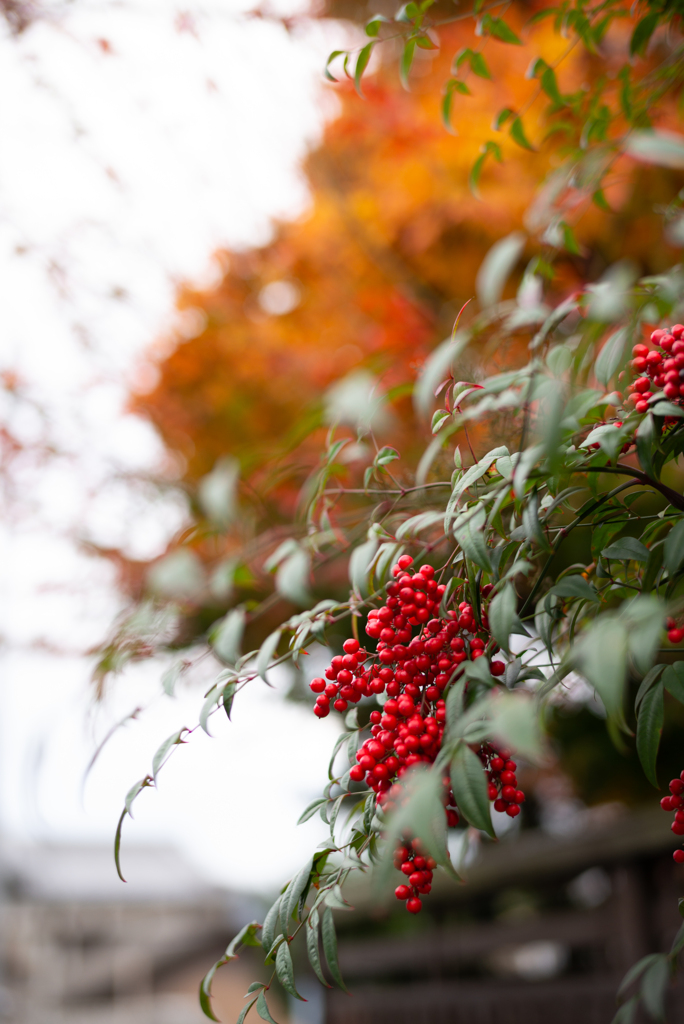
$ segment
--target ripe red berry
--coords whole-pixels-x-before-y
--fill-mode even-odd
[[[679,864],[684,863],[684,849],[679,849],[674,851],[673,856],[674,861]]]
[[[417,897],[412,897],[407,900],[406,907],[409,912],[413,914],[416,914],[420,912],[422,908],[422,901]]]
[[[398,886],[395,890],[395,896],[400,900],[407,900],[411,893],[411,888],[407,885],[403,884]]]

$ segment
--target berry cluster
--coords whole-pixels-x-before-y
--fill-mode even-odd
[[[654,397],[655,390],[663,389],[666,398],[679,404],[684,396],[684,325],[676,324],[669,330],[658,329],[652,332],[650,339],[655,348],[650,349],[646,344],[638,344],[633,347],[632,368],[641,375],[627,389],[629,395],[628,402],[633,402],[638,413],[648,412],[649,400]]]
[[[670,643],[677,644],[681,643],[684,638],[684,627],[677,624],[674,618],[668,618],[666,621],[667,637]]]
[[[669,788],[671,795],[660,799],[661,807],[668,812],[675,811],[675,816],[671,828],[674,834],[678,836],[684,836],[684,770],[679,777],[672,780],[669,784]],[[673,858],[676,863],[680,864],[684,863],[684,849],[676,849],[673,854]]]
[[[485,744],[479,751],[479,755],[487,774],[489,799],[494,801],[494,810],[504,812],[511,817],[516,817],[520,812],[520,804],[525,801],[525,795],[522,790],[517,790],[516,763],[510,759],[510,751],[506,750],[496,751],[489,744]]]
[[[386,695],[382,711],[374,710],[370,713],[371,735],[361,746],[349,774],[353,782],[365,782],[376,793],[378,805],[392,811],[403,790],[398,781],[414,763],[433,763],[441,748],[446,718],[444,691],[464,662],[492,655],[497,649],[489,634],[486,612],[481,613],[481,624],[477,623],[473,606],[465,601],[439,618],[439,606],[446,588],[435,581],[433,566],[425,565],[415,572],[409,571],[414,559],[404,554],[393,568],[393,581],[388,584],[386,604],[367,613],[366,634],[377,642],[375,653],[364,651],[356,639],[345,641],[343,655],[334,657],[323,678],[315,678],[310,685],[317,697],[313,712],[320,718],[328,716],[331,706],[341,713],[364,697]],[[518,814],[524,795],[516,789],[515,763],[506,759],[511,755],[483,747],[479,752],[488,781],[490,796],[497,810],[504,810],[512,817]],[[412,840],[410,847],[400,847],[399,868],[414,879],[410,887],[400,886],[396,894],[413,914],[422,909],[419,895],[429,891],[434,866],[416,866],[416,856],[427,864]],[[455,801],[445,778],[444,803],[448,826],[455,827],[459,820]],[[493,661],[488,665],[493,676],[504,674],[504,661]],[[493,588],[490,584],[482,588],[482,596],[486,601]]]
[[[422,853],[422,843],[419,838],[415,838],[406,845],[401,845],[396,849],[394,859],[394,866],[405,875],[408,883],[399,885],[395,890],[395,894],[398,899],[406,902],[406,907],[410,914],[418,914],[422,908],[422,902],[419,894],[426,895],[431,891],[433,872],[437,865],[433,857],[425,857]]]

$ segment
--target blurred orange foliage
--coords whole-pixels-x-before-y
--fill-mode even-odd
[[[561,163],[564,135],[556,132],[544,140],[547,100],[524,74],[535,56],[556,61],[569,46],[546,20],[526,31],[512,8],[507,19],[526,41],[521,47],[477,38],[470,20],[443,28],[439,51],[416,50],[411,93],[401,89],[392,60],[364,82],[365,99],[360,99],[348,83],[335,87],[341,108],[303,168],[311,188],[310,208],[298,221],[276,225],[272,242],[259,249],[218,254],[223,273],[220,285],[206,292],[184,286],[177,305],[201,325],[193,338],[162,344],[155,386],[132,397],[132,408],[153,422],[169,449],[182,456],[189,491],[227,452],[240,460],[244,501],[252,496],[262,522],[291,516],[296,482],[317,457],[322,395],[332,382],[361,366],[373,372],[390,395],[395,415],[392,441],[406,456],[419,442],[408,397],[398,386],[413,379],[428,351],[449,332],[460,306],[474,295],[477,270],[493,242],[516,229],[538,234],[548,224],[552,200],[574,227],[582,251],[556,260],[551,300],[595,277],[617,259],[631,257],[643,272],[657,273],[673,263],[653,206],[673,194],[668,171],[641,166],[623,157],[615,164],[605,193],[614,213],[601,210],[569,181],[537,194],[539,183]],[[575,47],[558,67],[558,80],[564,93],[585,88],[623,59],[630,29],[615,21],[600,58]],[[474,95],[454,97],[453,135],[440,123],[440,91],[454,54],[464,45],[482,49],[494,78],[467,79]],[[536,151],[521,149],[507,133],[491,131],[492,115],[503,106],[526,108],[525,126]],[[488,158],[480,180],[481,200],[474,198],[468,187],[468,174],[487,138],[501,144],[503,164]],[[505,348],[486,352],[488,374],[508,366],[527,337],[524,333]],[[471,353],[469,372],[475,374],[483,351]],[[673,115],[665,103],[658,117],[665,126]],[[527,249],[527,259],[539,250],[537,241]]]

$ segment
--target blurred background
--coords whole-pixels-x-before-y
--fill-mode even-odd
[[[247,0],[178,5],[166,0],[1,0],[0,5],[0,241],[2,456],[0,726],[1,1019],[26,1024],[81,1021],[182,1024],[198,1021],[197,983],[229,938],[306,859],[325,832],[317,819],[295,827],[300,811],[320,791],[337,725],[313,718],[303,685],[322,665],[272,673],[273,690],[259,683],[236,700],[232,723],[223,717],[177,752],[124,827],[121,884],[113,867],[112,840],[125,795],[168,734],[194,722],[216,665],[195,656],[200,640],[232,605],[270,592],[263,562],[288,527],[330,421],[353,421],[358,390],[383,396],[375,435],[398,446],[408,467],[425,445],[412,420],[410,382],[472,293],[479,264],[498,237],[544,225],[544,201],[534,190],[553,158],[516,149],[484,171],[479,203],[466,183],[493,105],[520,91],[531,54],[559,46],[545,22],[520,49],[491,42],[497,73],[450,135],[439,121],[440,88],[454,52],[472,42],[472,25],[449,28],[442,51],[417,50],[409,93],[400,87],[389,46],[386,67],[372,65],[362,101],[347,84],[326,84],[320,72],[331,49],[355,44],[371,11],[353,0],[313,8],[288,0],[256,8]],[[553,726],[555,760],[524,779],[530,794],[519,843],[479,848],[476,838],[454,835],[454,848],[472,868],[468,894],[445,887],[421,921],[404,921],[359,890],[341,955],[357,1001],[303,984],[309,1003],[274,1008],[277,1019],[303,1022],[406,1020],[495,1020],[504,999],[512,1021],[573,1020],[590,1004],[597,1022],[610,1020],[615,981],[642,951],[659,947],[677,927],[670,912],[680,879],[671,861],[668,822],[629,749],[620,755],[607,739],[601,709],[579,682]],[[684,235],[663,230],[662,209],[682,185],[675,170],[620,165],[605,191],[615,214],[593,207],[580,222],[578,251],[562,257],[551,300],[624,260],[632,273],[662,273],[679,260]],[[234,1020],[254,964],[218,975],[217,1015]],[[482,354],[490,374],[513,364],[528,340],[523,328],[518,339]],[[678,773],[681,738],[674,712],[662,755],[662,775]],[[343,591],[347,567],[334,563],[314,582],[320,596]],[[573,57],[566,73],[576,84],[602,72],[604,59]],[[345,455],[350,480],[363,473],[373,453],[355,441]],[[250,637],[253,648],[279,620],[275,608]],[[170,636],[168,660],[148,656],[165,632]],[[510,17],[517,28],[535,8],[522,4]],[[159,609],[159,600],[176,605],[172,623]],[[569,561],[591,561],[591,552],[576,549]],[[663,125],[678,123],[664,104]]]

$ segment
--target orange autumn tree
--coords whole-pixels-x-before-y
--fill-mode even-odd
[[[378,448],[386,441],[383,424],[391,427],[394,447],[408,460],[414,455],[413,415],[406,387],[434,345],[449,333],[460,307],[477,293],[477,271],[496,239],[520,231],[519,284],[525,263],[534,256],[520,287],[531,287],[530,304],[535,302],[533,273],[545,274],[544,260],[522,236],[550,218],[548,193],[535,197],[535,189],[563,155],[563,133],[555,132],[545,141],[533,136],[530,150],[490,128],[492,112],[505,103],[524,103],[534,87],[524,73],[540,50],[550,62],[567,46],[547,21],[539,25],[516,47],[489,37],[480,48],[486,56],[472,96],[452,95],[448,134],[440,120],[445,114],[440,88],[456,55],[476,46],[473,24],[466,22],[442,29],[440,50],[417,50],[408,92],[392,67],[381,67],[363,83],[363,102],[349,83],[338,90],[341,109],[304,165],[311,192],[310,208],[297,222],[277,224],[271,244],[251,251],[218,254],[224,274],[219,286],[204,292],[185,286],[177,304],[203,325],[195,337],[177,342],[169,355],[167,338],[156,361],[158,381],[152,390],[132,396],[132,409],[152,421],[169,449],[183,458],[182,480],[201,522],[208,511],[197,490],[214,468],[228,465],[225,487],[230,490],[239,469],[240,516],[219,538],[211,527],[196,534],[191,547],[215,581],[208,589],[195,588],[192,606],[207,606],[189,633],[204,629],[230,599],[231,582],[264,589],[272,585],[263,572],[264,544],[250,549],[248,539],[267,523],[276,530],[296,513],[298,488],[316,462],[321,433],[326,425],[325,391],[344,375],[364,373],[387,398],[386,413],[375,434]],[[567,248],[556,259],[550,299],[557,300],[617,260],[631,258],[642,273],[657,273],[671,263],[675,250],[663,245],[655,208],[671,192],[671,173],[629,162],[609,179],[598,206],[569,186],[551,199],[565,207]],[[512,364],[530,337],[523,317],[518,334],[469,356],[471,377],[485,358],[490,373]],[[605,60],[578,48],[563,62],[563,89],[576,89],[604,74]],[[352,450],[357,461],[345,464],[346,483],[359,482],[375,453],[367,443]],[[474,197],[470,177],[484,141],[497,138],[504,162],[489,147]],[[144,588],[145,574],[129,567],[125,579],[137,595]],[[525,19],[520,11],[509,20],[519,33]]]

